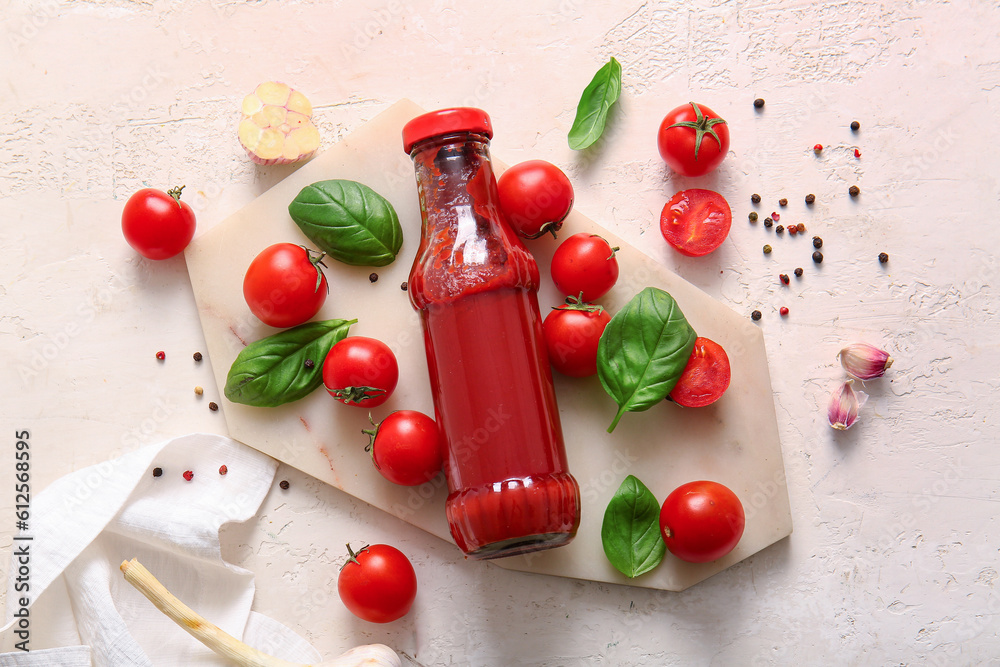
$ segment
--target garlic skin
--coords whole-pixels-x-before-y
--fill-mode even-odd
[[[891,367],[893,361],[887,352],[868,344],[862,343],[855,343],[843,348],[838,354],[841,363],[846,372],[853,377],[863,381],[881,377],[887,369]]]
[[[861,408],[868,399],[868,395],[862,391],[855,391],[852,387],[854,380],[848,380],[831,395],[828,411],[828,418],[831,426],[837,430],[847,430],[856,422]]]

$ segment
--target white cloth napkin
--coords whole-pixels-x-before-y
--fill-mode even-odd
[[[6,614],[0,642],[0,666],[187,666],[228,664],[171,621],[122,578],[120,563],[135,557],[183,602],[233,636],[268,653],[306,663],[320,661],[319,653],[287,627],[250,610],[255,588],[252,573],[222,560],[218,528],[226,522],[244,522],[255,515],[273,480],[276,461],[227,437],[195,433],[145,448],[65,476],[32,499],[29,528],[14,541],[14,555],[8,585]],[[14,647],[24,638],[14,614],[22,597],[30,598],[27,653]],[[18,574],[17,549],[25,544],[29,551],[29,592],[14,590]],[[187,469],[195,474],[189,482],[182,475]],[[155,467],[162,468],[162,476],[153,477]]]

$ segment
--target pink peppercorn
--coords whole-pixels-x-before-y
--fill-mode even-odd
[[[186,481],[190,481],[192,480],[194,475],[193,471],[189,470],[188,470],[183,473],[183,477]]]
[[[779,310],[780,315],[783,316],[787,316],[790,310],[786,307],[782,306]]]
[[[165,360],[165,352],[163,351],[158,351],[155,356],[156,356],[156,359],[161,361]]]
[[[219,474],[222,475],[226,475],[228,471],[228,469],[226,465],[222,465],[219,469]]]

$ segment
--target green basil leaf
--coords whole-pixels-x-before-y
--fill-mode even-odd
[[[619,410],[607,432],[613,431],[625,411],[643,411],[664,400],[675,385],[687,364],[697,336],[670,294],[657,288],[647,287],[614,315],[600,338],[597,356],[598,376],[605,390],[619,405]]]
[[[666,547],[659,528],[659,517],[660,505],[650,490],[635,476],[628,475],[612,498],[605,512],[601,533],[603,547],[608,560],[627,577],[634,578],[655,568],[664,558]]]
[[[619,97],[621,90],[621,66],[613,56],[605,65],[601,67],[585,89],[579,102],[575,119],[568,136],[569,146],[576,151],[589,147],[599,139],[604,130],[609,109]]]
[[[288,207],[289,213],[304,235],[330,256],[346,264],[364,266],[386,266],[394,260],[402,244],[402,229],[395,211],[388,201],[369,187],[357,182],[348,180],[328,180],[315,183],[302,189]]]
[[[310,322],[277,333],[252,343],[242,350],[233,363],[228,374],[224,394],[232,402],[258,407],[273,407],[301,399],[322,384],[322,366],[327,354],[334,344],[346,337],[349,327],[358,320],[331,319],[326,321]],[[306,368],[306,359],[313,360],[312,368]]]

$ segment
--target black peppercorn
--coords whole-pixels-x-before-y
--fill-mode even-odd
[[[781,198],[778,203],[780,204],[778,205],[783,207],[787,206],[788,202],[787,198]]]
[[[784,231],[784,227],[783,225],[779,225],[775,228],[775,232],[778,234],[782,234]]]
[[[814,262],[818,264],[823,262],[823,254],[818,250],[817,250],[812,254],[812,258]]]
[[[812,241],[813,243],[814,248],[820,249],[823,245],[823,240],[818,236],[814,236]]]
[[[400,289],[403,291],[407,291],[408,286],[406,281],[403,281],[400,286]]]
[[[772,218],[768,217],[767,216],[764,220],[764,225],[766,228],[770,228],[773,226],[773,222]]]
[[[765,102],[763,98],[756,98],[753,103],[754,107],[758,109],[762,108],[764,106]]]
[[[805,203],[809,204],[813,204],[815,201],[815,195],[810,193],[805,196]]]
[[[286,480],[281,480],[279,483],[279,487],[283,490],[287,490],[290,486],[289,482]]]
[[[219,407],[216,402],[210,402],[208,408],[212,411],[216,411],[220,408]]]
[[[158,467],[157,467],[155,468],[154,468],[152,473],[154,477],[158,477],[162,476],[163,472],[162,468]]]
[[[373,283],[377,282],[378,278],[378,274],[373,272],[369,275],[369,279],[371,283]]]
[[[888,254],[884,252],[880,252],[882,253],[879,253],[878,258],[879,262],[883,264],[888,262],[889,258]]]
[[[849,193],[851,197],[857,197],[860,193],[860,189],[857,185],[852,185],[849,189]]]
[[[772,248],[770,245],[766,244],[763,247],[763,253],[765,254],[769,254],[772,252]]]
[[[310,369],[314,368],[315,364],[315,362],[311,359],[306,359],[304,362],[304,366],[306,369]]]
[[[802,277],[802,276],[804,272],[803,268],[799,267],[794,269],[794,275],[797,277]]]
[[[856,120],[855,120],[851,122],[850,126],[851,130],[857,132],[860,128],[860,123]]]
[[[758,219],[758,214],[756,211],[752,211],[748,214],[748,218],[750,222],[756,222]]]
[[[752,203],[756,204],[760,203],[761,199],[761,195],[754,193],[756,194],[752,194],[751,199]]]
[[[194,352],[193,357],[194,361],[198,362],[202,361],[203,357],[202,353],[200,352]]]
[[[754,310],[751,314],[751,318],[755,321],[759,321],[761,319],[762,315],[760,311],[758,310]]]

